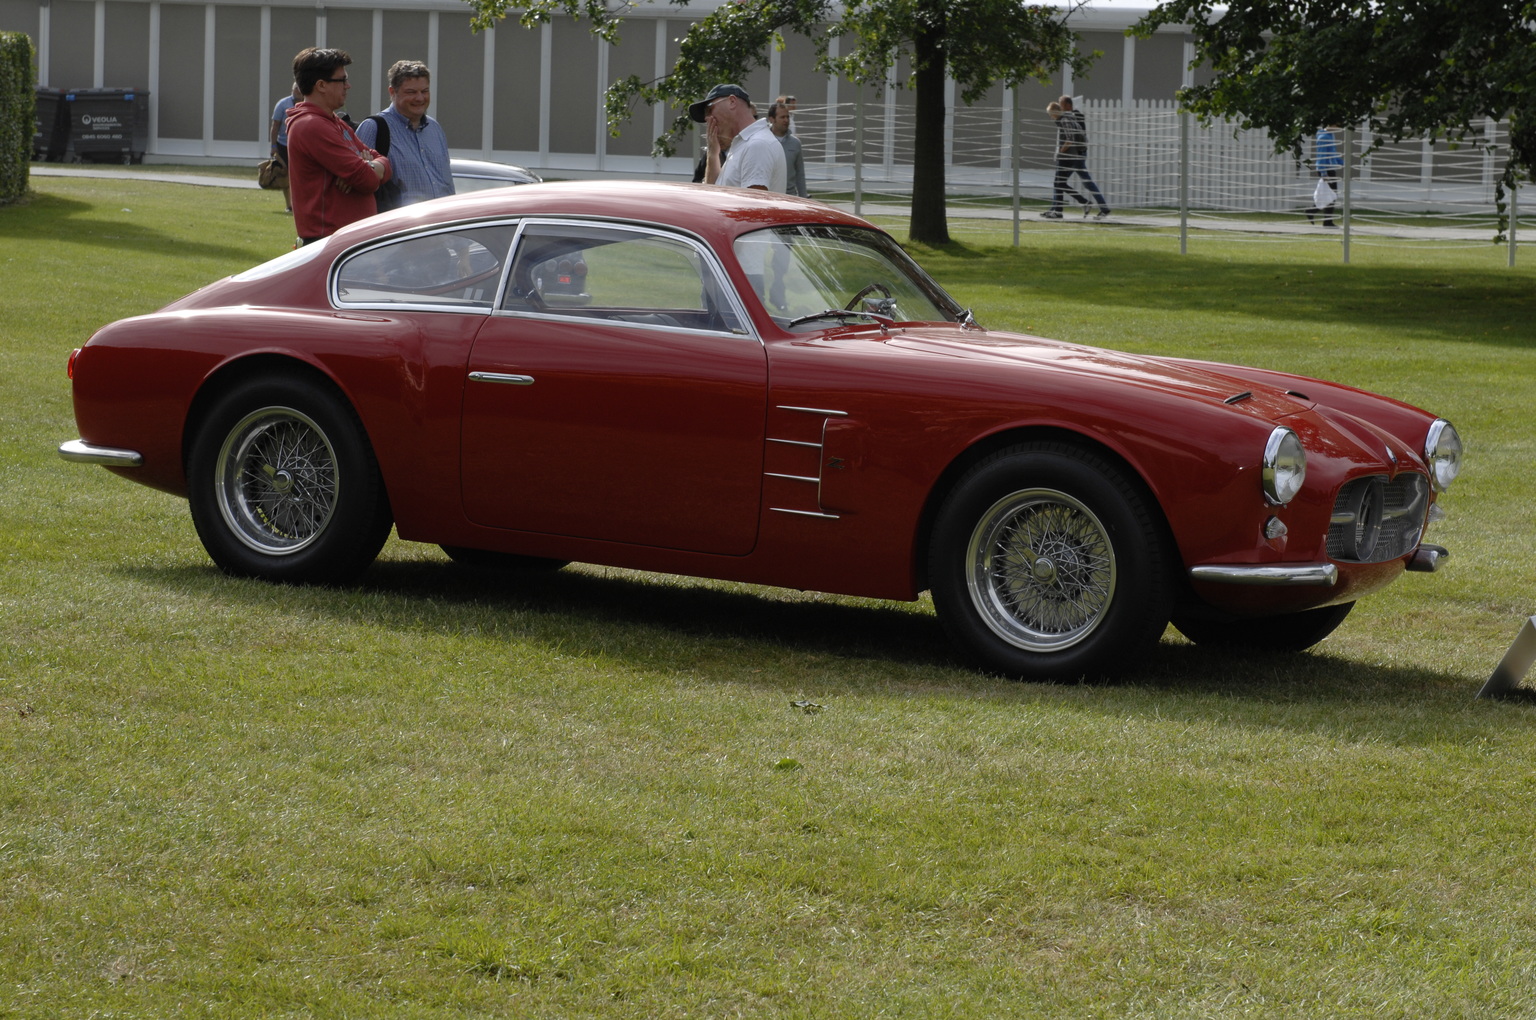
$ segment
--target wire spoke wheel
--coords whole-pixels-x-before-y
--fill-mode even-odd
[[[1012,493],[995,503],[976,524],[967,555],[969,594],[989,627],[1008,643],[1032,651],[1049,651],[1067,647],[1083,639],[1097,627],[1114,596],[1117,574],[1115,555],[1104,525],[1085,504],[1067,494],[1049,489],[1033,489]]]
[[[1044,440],[1002,449],[973,465],[954,485],[936,515],[930,545],[928,578],[937,616],[953,640],[970,658],[990,669],[1019,678],[1073,680],[1114,675],[1130,668],[1157,641],[1167,623],[1174,563],[1156,505],[1136,476],[1109,456],[1077,444]]]
[[[324,431],[308,416],[288,407],[265,407],[251,413],[230,432],[218,457],[216,472],[217,497],[220,513],[239,540],[258,552],[269,555],[286,555],[302,550],[323,533],[334,515],[340,483],[336,453]]]
[[[246,379],[210,401],[206,413],[189,426],[195,438],[188,456],[188,499],[195,527],[210,556],[226,574],[297,584],[342,584],[359,574],[374,560],[389,535],[393,517],[379,467],[356,411],[326,382],[297,375],[271,375]]]

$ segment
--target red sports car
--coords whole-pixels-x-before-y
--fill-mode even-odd
[[[458,562],[535,570],[577,561],[900,600],[928,591],[951,638],[982,665],[1014,676],[1072,678],[1121,670],[1173,623],[1192,640],[1299,650],[1332,632],[1357,599],[1409,570],[1432,570],[1447,553],[1422,539],[1461,463],[1461,441],[1450,423],[1400,402],[1341,385],[1266,370],[1122,353],[984,329],[875,226],[821,204],[761,192],[655,183],[541,184],[443,199],[379,216],[198,291],[155,313],[107,325],[69,359],[79,439],[62,444],[61,455],[188,498],[196,530],[213,561],[227,573],[294,583],[346,582],[370,565],[394,525],[401,539],[438,544]]]

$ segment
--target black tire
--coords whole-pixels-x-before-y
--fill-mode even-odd
[[[1266,654],[1300,652],[1312,647],[1332,633],[1350,613],[1355,603],[1349,602],[1291,614],[1256,618],[1216,619],[1176,614],[1171,622],[1190,641],[1202,646]]]
[[[1034,680],[1074,680],[1112,675],[1158,641],[1168,621],[1172,565],[1160,515],[1138,480],[1103,455],[1068,443],[1042,442],[1011,448],[982,460],[964,476],[946,500],[937,516],[930,552],[930,584],[937,615],[954,642],[985,666],[1010,676]]]
[[[358,417],[341,396],[319,381],[298,377],[266,377],[244,381],[218,400],[198,427],[188,463],[189,500],[194,526],[211,559],[227,574],[295,584],[334,584],[352,580],[372,563],[390,533],[392,515],[377,461]]]
[[[482,550],[465,547],[442,545],[441,549],[455,564],[476,569],[513,572],[518,571],[529,572],[558,571],[571,561]]]

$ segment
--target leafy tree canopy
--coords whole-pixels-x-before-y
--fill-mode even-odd
[[[1143,36],[1162,25],[1188,24],[1194,33],[1197,59],[1208,63],[1216,74],[1211,81],[1180,93],[1185,106],[1205,118],[1223,117],[1268,130],[1279,148],[1299,153],[1305,137],[1324,125],[1369,126],[1379,140],[1421,136],[1454,140],[1481,134],[1483,118],[1509,119],[1511,131],[1505,185],[1536,168],[1536,2],[1527,0],[1213,0],[1165,0],[1136,25]]]
[[[635,76],[612,83],[605,98],[609,127],[616,132],[639,104],[669,104],[680,109],[654,147],[659,154],[672,155],[679,139],[692,129],[685,107],[719,82],[745,80],[753,67],[767,67],[770,48],[782,48],[785,34],[799,34],[815,42],[818,70],[880,87],[903,56],[909,57],[910,77],[896,84],[917,89],[912,237],[937,243],[948,239],[944,221],[943,87],[947,75],[955,80],[967,105],[998,83],[1010,88],[1029,80],[1048,82],[1063,64],[1083,73],[1093,56],[1077,52],[1067,18],[1074,8],[1049,7],[1008,0],[853,0],[837,6],[830,0],[731,0],[694,24],[681,43],[679,59],[668,75],[650,82]],[[475,11],[473,25],[478,31],[514,14],[525,28],[547,21],[558,12],[589,20],[596,35],[615,42],[624,8],[609,8],[599,0],[466,0]],[[832,56],[830,41],[840,37],[843,51]],[[668,0],[673,6],[686,7],[689,0]]]

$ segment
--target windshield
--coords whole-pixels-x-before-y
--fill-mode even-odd
[[[789,327],[803,319],[822,329],[829,323],[819,313],[845,309],[886,317],[901,322],[958,321],[963,313],[958,305],[933,282],[888,235],[868,229],[843,226],[802,225],[767,229],[743,235],[734,243],[734,250],[757,295],[779,325]]]

